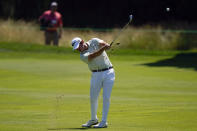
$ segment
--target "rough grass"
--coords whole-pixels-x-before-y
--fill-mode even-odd
[[[9,19],[10,20],[5,21],[1,20],[0,23],[0,41],[15,42],[31,43],[35,43],[42,44],[44,40],[43,35],[43,34],[39,29],[36,23],[34,22],[15,21],[14,21]]]
[[[180,38],[180,33],[172,32],[166,32],[168,31],[163,32],[161,27],[155,27],[157,28],[149,27],[143,27],[145,28],[134,29],[136,28],[131,28],[126,30],[122,36],[120,42],[123,43],[128,43],[130,44],[125,44],[119,45],[126,48],[138,49],[155,50],[170,50],[175,49],[177,48],[179,43],[178,41]]]
[[[69,52],[72,48],[67,49],[62,47],[51,47],[39,45],[33,45],[30,49],[28,44],[17,44],[14,48],[11,43],[6,43],[4,46],[1,42],[0,62],[0,130],[7,131],[26,131],[69,130],[86,130],[81,128],[81,124],[86,122],[90,118],[89,91],[89,87],[90,73],[86,64],[80,61],[77,53]],[[116,51],[110,57],[114,66],[116,75],[115,85],[112,92],[111,105],[108,118],[109,128],[99,130],[118,131],[189,131],[197,131],[197,87],[197,70],[196,65],[191,65],[194,61],[184,57],[178,58],[176,56],[182,53],[178,51],[174,52],[160,52],[155,51],[151,52],[135,51],[121,50],[120,52]],[[102,96],[99,97],[99,104],[98,115],[101,121],[102,100]],[[187,67],[181,66],[176,65],[177,60],[182,61],[181,65],[186,61]],[[196,59],[196,54],[189,57]],[[167,64],[160,62],[165,60]],[[95,129],[86,129],[90,131]]]
[[[8,42],[29,43],[40,44],[44,45],[44,32],[40,30],[39,26],[37,22],[32,22],[18,21],[14,21],[9,19],[9,20],[6,21],[2,20],[0,22],[0,42]],[[64,28],[62,37],[60,40],[60,46],[69,47],[70,47],[70,43],[73,38],[77,36],[81,37],[85,40],[88,40],[92,38],[93,37],[98,37],[103,39],[107,41],[109,41],[112,39],[112,35],[111,32],[104,32],[89,30],[77,30],[68,28]]]
[[[197,36],[195,31],[191,32],[181,31],[165,30],[160,26],[155,27],[153,26],[144,26],[142,27],[132,27],[128,28],[123,32],[122,32],[120,36],[116,42],[119,42],[118,48],[142,49],[147,50],[188,50],[197,48]],[[0,41],[3,42],[33,43],[40,44],[44,45],[44,36],[42,31],[40,31],[39,26],[37,22],[31,22],[17,21],[9,20],[5,21],[1,20],[0,23]],[[115,36],[119,33],[120,29],[103,30],[95,29],[80,29],[68,28],[64,28],[62,37],[60,41],[60,46],[66,47],[70,47],[70,43],[72,39],[77,36],[82,38],[86,41],[94,37],[97,37],[102,39],[109,43],[113,40]]]

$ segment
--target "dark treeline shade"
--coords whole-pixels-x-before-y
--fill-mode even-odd
[[[132,14],[134,15],[134,19],[133,24],[136,25],[153,24],[157,24],[173,22],[184,22],[188,24],[194,24],[197,22],[197,18],[196,11],[197,13],[196,4],[196,0],[55,0],[59,3],[58,10],[62,14],[63,18],[64,26],[69,27],[87,27],[104,28],[119,27],[123,25],[129,21],[128,15]],[[37,20],[40,15],[46,10],[50,9],[50,4],[53,0],[0,0],[0,17],[6,19],[8,18],[28,20]],[[171,9],[168,13],[166,10],[167,7]]]

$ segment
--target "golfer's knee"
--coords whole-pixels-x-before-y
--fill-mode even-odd
[[[91,103],[93,103],[97,102],[97,98],[95,97],[91,97],[90,100]]]
[[[110,96],[103,96],[103,101],[110,102]]]

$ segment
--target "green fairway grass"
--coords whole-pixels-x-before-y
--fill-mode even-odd
[[[90,118],[89,89],[91,73],[86,64],[80,61],[78,53],[74,52],[69,48],[22,44],[0,43],[0,131],[40,131],[69,130],[96,130],[92,128],[88,129],[81,128],[81,124],[87,122]],[[196,51],[189,53],[193,55],[185,55],[190,52],[173,51],[165,52],[155,51],[151,52],[147,51],[117,50],[109,54],[115,69],[116,77],[115,84],[112,92],[110,109],[108,119],[109,127],[106,129],[99,129],[97,130],[120,131],[197,131],[197,74]],[[99,96],[99,105],[98,114],[99,120],[101,120],[102,108],[102,95]]]

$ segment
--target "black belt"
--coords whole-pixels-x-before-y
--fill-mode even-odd
[[[100,72],[108,70],[114,67],[112,65],[111,67],[105,68],[104,69],[92,70],[92,72]]]

